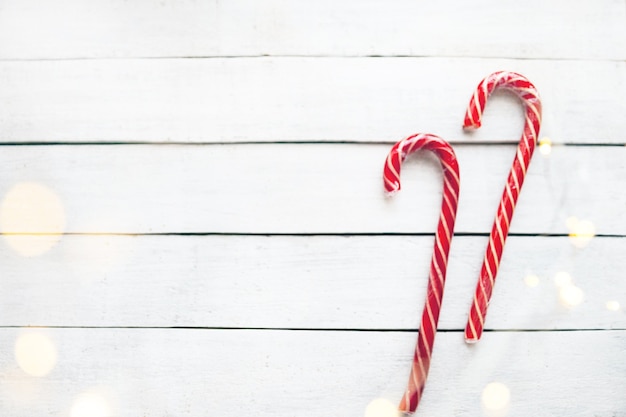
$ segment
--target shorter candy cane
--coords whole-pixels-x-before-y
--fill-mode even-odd
[[[451,240],[453,233],[458,202],[460,179],[458,164],[454,151],[446,141],[439,137],[429,134],[416,134],[396,143],[392,148],[386,160],[384,168],[384,185],[387,193],[394,193],[400,190],[400,170],[401,164],[409,154],[420,149],[430,150],[437,155],[443,168],[444,182],[442,205],[431,264],[425,305],[422,315],[421,323],[411,371],[407,388],[399,406],[399,410],[406,413],[411,413],[415,412],[421,397],[428,374],[443,294],[446,275],[447,263]]]
[[[542,108],[538,92],[533,84],[525,76],[512,72],[501,71],[491,74],[480,82],[468,106],[464,122],[464,128],[479,128],[481,124],[481,119],[488,97],[497,89],[503,89],[513,92],[521,99],[525,109],[525,123],[522,136],[517,151],[497,212],[490,236],[486,252],[465,331],[465,338],[468,343],[476,342],[481,336],[489,302],[491,297],[511,220],[537,140],[541,122]]]

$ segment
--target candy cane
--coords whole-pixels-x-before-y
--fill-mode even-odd
[[[464,128],[479,128],[481,124],[481,118],[487,99],[495,89],[505,89],[513,92],[521,99],[525,109],[525,123],[522,136],[516,154],[497,212],[490,236],[474,298],[465,332],[465,338],[468,343],[475,342],[481,337],[484,325],[485,317],[495,281],[509,227],[513,214],[535,146],[540,128],[542,108],[538,93],[534,85],[525,77],[517,73],[501,71],[491,74],[480,82],[469,104],[465,117]]]
[[[453,233],[458,202],[459,188],[459,169],[455,153],[446,141],[434,135],[426,134],[416,134],[401,141],[393,146],[386,160],[384,168],[384,185],[387,193],[394,193],[400,190],[400,165],[409,154],[420,149],[430,150],[437,155],[443,168],[444,182],[442,205],[431,264],[426,300],[407,389],[398,408],[405,413],[413,413],[416,409],[422,394],[428,373],[443,294],[446,274],[448,254]]]

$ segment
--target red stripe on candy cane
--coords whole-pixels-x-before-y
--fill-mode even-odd
[[[420,328],[407,388],[399,406],[400,411],[407,413],[414,413],[421,398],[430,365],[431,357],[443,295],[449,250],[453,233],[458,202],[460,179],[458,164],[454,151],[446,141],[439,137],[429,134],[416,134],[396,143],[392,148],[386,160],[383,173],[385,190],[389,193],[394,193],[400,190],[400,172],[401,164],[410,153],[423,149],[431,151],[437,155],[443,168],[444,178],[442,205],[431,264],[425,305],[422,315]]]
[[[488,98],[496,89],[504,89],[512,92],[520,98],[525,110],[525,123],[522,135],[495,218],[489,240],[465,331],[465,338],[468,343],[477,342],[482,334],[486,315],[496,278],[511,220],[537,140],[540,128],[542,109],[540,98],[535,86],[524,76],[513,72],[502,71],[491,74],[480,82],[469,103],[466,113],[463,128],[468,129],[481,127],[481,118]]]

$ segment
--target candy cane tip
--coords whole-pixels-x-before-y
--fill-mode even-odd
[[[463,129],[477,129],[481,127],[481,119],[480,115],[473,115],[469,110],[465,115],[463,125]]]
[[[396,414],[398,417],[402,417],[413,416],[415,412],[415,410],[411,411],[409,404],[407,404],[403,401],[399,406]]]
[[[466,121],[462,126],[464,130],[468,131],[472,131],[477,129],[481,127],[481,123],[479,122],[470,122]]]
[[[399,183],[395,183],[395,184],[388,186],[386,186],[385,191],[385,196],[390,198],[391,197],[392,197],[399,192],[401,188]]]
[[[480,339],[482,335],[482,331],[477,331],[469,327],[467,327],[465,332],[464,334],[465,338],[465,342],[468,344],[472,344],[477,343]]]

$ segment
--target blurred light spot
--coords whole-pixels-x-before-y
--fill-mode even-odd
[[[574,307],[582,303],[584,299],[584,292],[579,288],[572,284],[568,285],[562,286],[559,292],[559,296],[562,304],[567,307]]]
[[[110,417],[112,414],[111,408],[108,401],[103,395],[96,392],[88,392],[80,395],[75,401],[72,406],[70,414],[71,417]]]
[[[618,301],[610,300],[612,301],[607,301],[605,305],[608,310],[613,311],[619,311],[620,309],[620,305]]]
[[[588,245],[588,244],[595,236],[596,231],[595,226],[591,221],[587,220],[581,220],[575,217],[571,217],[567,219],[566,224],[569,230],[570,241],[574,246],[578,248],[582,248]]]
[[[367,407],[366,406],[365,417],[398,417],[399,413],[396,405],[395,405],[390,401],[384,398],[377,398],[369,403]]]
[[[528,274],[524,279],[525,284],[529,287],[533,288],[538,286],[540,281],[538,276],[533,274]]]
[[[493,382],[486,385],[482,392],[481,399],[483,407],[489,411],[505,411],[510,402],[510,389],[505,385],[498,382]]]
[[[48,374],[55,367],[57,360],[57,351],[53,342],[45,335],[38,333],[24,333],[17,338],[15,346],[15,357],[18,365],[24,372],[32,376],[42,377]]]
[[[52,248],[60,239],[65,227],[65,212],[60,198],[49,188],[43,185],[31,182],[23,182],[15,185],[7,192],[0,206],[0,229],[3,233],[8,245],[18,253],[24,256],[38,256]],[[46,234],[40,237],[35,234]]]
[[[570,230],[574,229],[578,223],[579,221],[579,219],[575,216],[571,216],[566,219],[566,227]]]
[[[571,285],[572,283],[572,278],[570,274],[566,272],[562,271],[558,272],[557,272],[554,278],[555,285],[558,287],[562,287]]]
[[[539,150],[542,155],[546,156],[550,155],[551,151],[552,143],[550,139],[551,138],[545,137],[540,140],[539,145]]]

